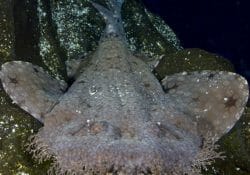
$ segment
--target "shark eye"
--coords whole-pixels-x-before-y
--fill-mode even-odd
[[[100,133],[104,131],[104,132],[108,130],[109,124],[107,122],[103,121],[99,122],[93,122],[93,124],[90,124],[89,129],[90,134],[94,134],[95,135]]]
[[[155,137],[160,138],[164,138],[172,140],[180,140],[182,139],[182,135],[177,130],[174,126],[169,126],[171,125],[158,122],[156,123],[152,123],[149,127],[151,128],[149,129],[148,127],[148,132],[149,130],[151,134]]]
[[[121,137],[121,132],[119,128],[115,126],[112,125],[106,121],[92,121],[88,120],[84,123],[77,123],[74,127],[68,128],[68,131],[70,135],[75,136],[87,136],[85,137],[94,136],[98,136],[100,135],[104,137],[106,136],[110,138],[117,139]]]
[[[88,128],[88,134],[93,135],[103,135],[104,137],[107,136],[110,138],[117,139],[121,138],[121,132],[120,128],[117,127],[113,125],[106,121],[99,121],[97,122],[89,123]]]

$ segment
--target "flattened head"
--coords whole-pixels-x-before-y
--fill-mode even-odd
[[[167,124],[148,123],[147,125],[128,128],[115,125],[108,121],[103,120],[101,121],[88,120],[84,122],[78,119],[73,119],[57,127],[44,127],[36,136],[33,142],[38,145],[37,150],[41,144],[42,146],[41,152],[45,155],[38,154],[37,158],[45,157],[52,154],[56,160],[55,170],[62,174],[65,172],[69,172],[79,174],[104,174],[108,173],[135,174],[163,174],[166,172],[181,172],[188,171],[191,167],[192,162],[199,149],[199,144],[193,140],[197,139],[189,135],[185,135],[178,131],[171,132],[177,128],[173,128]],[[49,148],[45,151],[45,147]]]

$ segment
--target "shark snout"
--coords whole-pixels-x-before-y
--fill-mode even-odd
[[[133,126],[118,126],[106,121],[88,121],[67,138],[65,138],[65,135],[54,145],[57,161],[62,169],[69,170],[67,169],[76,170],[80,170],[84,173],[104,174],[109,173],[132,174],[164,174],[164,172],[168,172],[175,168],[176,164],[185,164],[183,160],[189,160],[193,153],[189,151],[194,145],[184,140],[178,135],[180,133],[172,133],[171,127],[166,125],[152,122],[146,125],[142,125],[137,127]],[[58,146],[60,145],[65,145],[62,147]]]

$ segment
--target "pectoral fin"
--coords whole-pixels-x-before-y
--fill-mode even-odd
[[[29,113],[41,122],[43,122],[44,115],[50,111],[58,101],[59,97],[63,94],[67,86],[65,82],[55,79],[51,77],[41,68],[32,64],[27,62],[17,61],[11,61],[13,62],[8,62],[2,65],[2,68],[0,73],[0,77],[2,81],[3,87],[6,92],[16,104]]]
[[[211,131],[215,135],[216,139],[220,137],[232,128],[236,121],[239,119],[243,112],[245,106],[248,99],[248,86],[247,82],[244,78],[237,74],[229,72],[207,71],[201,71],[203,72],[181,73],[176,74],[167,77],[162,80],[162,84],[165,91],[169,97],[175,102],[177,107],[197,122],[197,126],[198,132],[202,135],[204,135]]]

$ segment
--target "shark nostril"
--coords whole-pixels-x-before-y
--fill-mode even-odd
[[[120,128],[116,127],[118,126],[113,125],[110,123],[106,121],[93,121],[88,124],[88,134],[93,135],[103,135],[103,139],[106,136],[110,138],[116,139],[115,140],[120,138],[121,136],[121,132]]]
[[[89,134],[95,135],[99,134],[103,134],[107,135],[112,138],[117,139],[135,139],[137,136],[136,132],[137,134],[136,128],[130,126],[130,127],[121,126],[121,127],[113,125],[106,121],[101,121],[97,122],[93,122],[89,124],[88,129]]]
[[[73,136],[82,136],[95,135],[109,133],[110,131],[113,133],[112,129],[109,128],[112,128],[108,122],[104,121],[93,121],[87,120],[87,121],[82,123],[80,122],[75,123],[71,123],[71,127],[68,128],[69,133]]]

